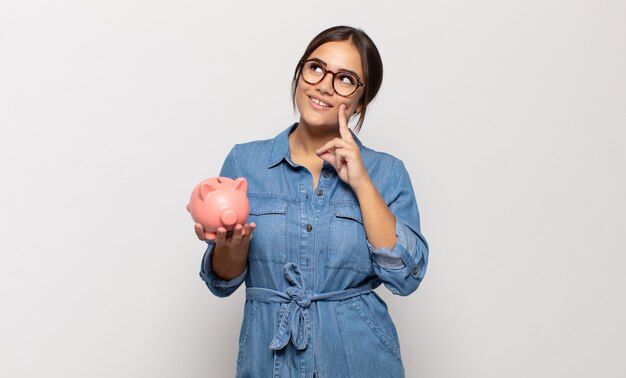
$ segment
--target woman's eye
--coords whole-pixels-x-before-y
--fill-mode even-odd
[[[343,74],[339,76],[340,81],[345,84],[355,85],[357,82],[356,78],[355,78],[351,75],[345,74]]]
[[[316,73],[320,73],[323,72],[323,69],[319,64],[313,63],[310,66],[310,70]]]

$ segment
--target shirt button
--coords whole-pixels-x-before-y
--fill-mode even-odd
[[[313,227],[312,226],[311,224],[307,224],[306,227],[307,232],[311,232]]]
[[[419,269],[416,265],[414,268],[413,266],[412,273],[414,275],[418,275],[419,271]]]
[[[323,190],[319,189],[316,191],[316,193],[318,196],[322,196],[323,194]]]
[[[328,171],[324,171],[323,173],[323,177],[326,178],[328,178],[330,176],[330,172]]]

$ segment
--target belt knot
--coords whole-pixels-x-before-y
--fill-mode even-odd
[[[310,338],[309,333],[310,327],[308,309],[311,303],[310,297],[304,291],[304,287],[302,283],[302,275],[298,266],[293,263],[286,263],[283,268],[284,276],[291,286],[285,290],[285,294],[289,297],[290,301],[288,304],[283,304],[284,307],[279,321],[279,328],[270,345],[270,349],[279,350],[285,347],[290,340],[296,349],[303,350],[307,347]]]
[[[311,303],[310,296],[303,292],[300,288],[294,287],[289,287],[285,292],[289,297],[293,301],[301,308],[308,308]]]

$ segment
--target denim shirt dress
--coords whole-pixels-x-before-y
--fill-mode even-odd
[[[324,161],[317,188],[313,189],[313,176],[305,167],[294,163],[290,157],[288,135],[298,126],[297,122],[272,139],[235,145],[225,160],[220,176],[247,179],[250,214],[247,222],[255,222],[257,226],[249,246],[247,267],[241,275],[230,280],[222,280],[212,272],[211,262],[214,245],[210,240],[202,261],[200,275],[212,293],[220,297],[229,296],[245,281],[246,295],[237,362],[237,377],[320,377],[404,377],[404,372],[397,333],[384,301],[372,290],[383,284],[394,294],[405,296],[416,290],[424,276],[428,260],[428,246],[420,231],[419,213],[409,176],[402,162],[390,155],[367,148],[353,135],[359,147],[365,168],[396,219],[397,242],[391,249],[374,247],[367,241],[358,201],[350,187],[339,179],[333,167]]]

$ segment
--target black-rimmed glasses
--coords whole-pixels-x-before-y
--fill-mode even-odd
[[[340,96],[344,97],[348,97],[355,93],[360,86],[364,86],[357,75],[350,72],[342,71],[334,72],[327,69],[323,63],[315,59],[300,62],[301,66],[301,75],[303,80],[310,85],[315,85],[321,82],[325,78],[328,73],[332,74],[332,83],[334,91]]]

